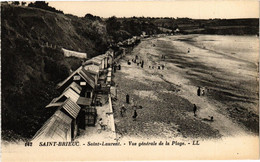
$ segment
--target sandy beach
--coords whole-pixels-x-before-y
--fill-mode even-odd
[[[251,36],[234,36],[181,35],[158,38],[151,38],[144,40],[119,62],[122,68],[115,73],[114,81],[118,86],[117,96],[119,100],[114,103],[115,119],[117,134],[124,138],[164,138],[168,139],[175,138],[217,139],[225,137],[252,135],[254,136],[258,134],[258,69],[257,65],[258,61],[258,39]],[[144,68],[141,67],[131,61],[136,55],[138,56],[137,62],[143,59],[144,63]],[[138,119],[134,122],[132,117],[134,113],[133,105],[137,106]],[[126,94],[129,94],[134,103],[126,104],[125,99]],[[127,110],[123,117],[120,114],[120,107],[124,104]],[[197,93],[198,85],[204,90],[204,95],[198,96]],[[193,103],[197,105],[196,117],[193,113]],[[132,65],[126,64],[129,59]],[[213,121],[209,120],[213,115]],[[161,65],[165,66],[163,70]]]

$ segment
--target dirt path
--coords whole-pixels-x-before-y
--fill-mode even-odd
[[[120,117],[120,114],[115,115],[118,132],[124,136],[146,137],[151,136],[157,136],[168,138],[174,137],[187,138],[218,138],[222,136],[226,137],[235,136],[245,136],[251,134],[244,125],[238,123],[228,116],[227,105],[211,98],[212,91],[214,91],[213,87],[208,86],[207,84],[203,85],[203,81],[212,82],[211,77],[218,76],[220,72],[219,69],[225,69],[229,61],[218,55],[214,55],[209,51],[176,39],[172,41],[170,36],[165,38],[147,39],[140,44],[129,54],[125,58],[121,60],[122,70],[115,73],[115,82],[119,84],[118,91],[120,96],[115,108],[115,112],[119,113],[121,105],[125,103],[125,95],[127,93],[134,97],[135,103],[141,105],[145,108],[139,110],[140,116],[139,121],[133,122],[131,120],[132,111],[131,106],[127,106],[131,113],[126,114],[126,117]],[[127,65],[126,61],[133,59],[136,55],[145,62],[144,69],[136,64]],[[204,86],[207,85],[210,90],[206,92],[206,96],[197,96],[197,86]],[[195,103],[198,108],[197,117],[194,117],[192,110]],[[223,64],[219,65],[214,62],[222,60]],[[213,116],[215,121],[209,121],[209,116]],[[165,64],[164,70],[157,67]],[[166,59],[161,59],[162,54],[166,55]],[[152,111],[160,111],[154,115]],[[162,113],[167,120],[161,118]],[[228,79],[223,81],[231,84]],[[151,111],[146,111],[148,106]],[[214,67],[218,67],[218,69],[214,71]],[[216,81],[216,85],[221,84]],[[150,130],[146,130],[147,125]],[[238,65],[233,63],[232,66]],[[189,54],[186,53],[189,49]],[[163,129],[164,133],[161,132]]]

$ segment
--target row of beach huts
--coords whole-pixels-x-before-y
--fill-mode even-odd
[[[83,62],[81,66],[76,70],[69,75],[66,79],[58,84],[57,88],[60,92],[60,96],[53,99],[45,108],[48,109],[55,109],[54,113],[43,125],[36,133],[32,139],[32,141],[73,141],[79,133],[79,129],[85,130],[89,126],[95,126],[97,119],[97,114],[96,105],[100,105],[99,98],[99,94],[110,94],[110,90],[112,79],[112,74],[114,66],[114,61],[118,55],[118,52],[115,52],[111,47],[105,54],[99,55]],[[141,39],[134,38],[127,40],[127,44],[123,45],[117,43],[116,46],[122,49],[122,47],[129,46],[141,41],[139,40]],[[68,54],[67,50],[62,49],[64,53]]]

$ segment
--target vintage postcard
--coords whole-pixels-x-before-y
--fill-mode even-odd
[[[2,161],[96,161],[185,160],[220,160],[259,159],[259,2],[255,0],[248,1],[232,0],[219,1],[215,0],[204,1],[200,0],[174,1],[1,1],[1,155]]]

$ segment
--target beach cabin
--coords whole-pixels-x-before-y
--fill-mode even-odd
[[[111,85],[112,77],[112,68],[108,68],[108,72],[106,82],[107,85]]]
[[[70,88],[78,94],[80,95],[82,90],[82,87],[77,84],[76,82],[72,82],[63,92],[64,92]]]
[[[71,139],[73,139],[77,136],[78,130],[79,129],[78,126],[80,122],[86,122],[84,121],[80,121],[80,118],[78,116],[80,112],[81,109],[79,105],[78,105],[69,98],[59,107],[60,111],[61,111],[71,118],[72,119],[71,124]]]
[[[98,70],[102,70],[102,59],[97,58],[92,58],[92,59],[85,61],[82,65],[84,66],[91,65],[95,66],[94,65],[98,67]]]
[[[95,88],[96,82],[97,84],[98,73],[97,71],[93,72],[90,70],[85,70],[82,66],[75,71],[66,79],[62,82],[57,85],[57,87],[60,91],[64,91],[73,81],[81,87],[81,91],[80,96],[90,98],[94,95],[93,94]]]
[[[107,64],[108,64],[107,68],[112,67],[112,65],[114,57],[114,51],[111,49],[110,49],[106,52],[107,58]]]
[[[85,114],[85,122],[86,126],[95,126],[95,125],[97,118],[97,112],[96,108],[90,107],[91,108],[87,108],[84,110]]]
[[[61,104],[58,108],[56,112],[51,116],[37,132],[33,138],[33,140],[54,140],[63,141],[72,141],[77,135],[79,127],[79,124],[83,123],[84,125],[85,121],[80,120],[79,115],[81,108],[74,101],[69,98],[68,98],[63,102],[61,102]]]
[[[92,59],[96,59],[100,61],[101,61],[101,70],[103,70],[107,68],[107,63],[106,59],[107,61],[107,56],[104,54],[97,56]]]
[[[83,70],[84,71],[90,75],[92,80],[94,81],[95,85],[97,84],[99,77],[100,74],[99,67],[95,65],[86,65],[82,68]]]
[[[72,88],[69,88],[67,89],[59,96],[53,99],[46,107],[47,108],[60,106],[69,98],[75,103],[76,103],[80,96],[80,95],[75,92]]]
[[[57,110],[44,124],[36,133],[32,139],[33,142],[40,141],[38,142],[49,141],[72,141],[72,129],[71,131],[72,118],[71,118],[60,110]]]

